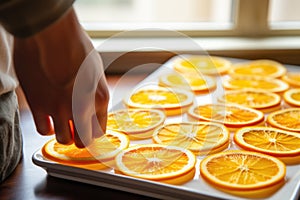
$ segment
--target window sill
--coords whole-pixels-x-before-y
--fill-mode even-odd
[[[127,38],[91,39],[94,45],[101,55],[108,73],[123,73],[139,65],[149,64],[149,71],[157,68],[161,64],[165,62],[173,56],[179,54],[206,54],[219,56],[249,59],[273,59],[283,63],[289,64],[300,65],[300,36],[293,36],[285,37],[280,37],[249,38],[235,37],[209,37],[187,38]]]

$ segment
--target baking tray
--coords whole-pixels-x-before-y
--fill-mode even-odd
[[[114,173],[114,169],[108,169],[97,171],[90,170],[63,165],[49,160],[42,155],[41,150],[38,150],[33,154],[32,159],[35,164],[45,169],[50,176],[86,183],[90,184],[138,194],[163,199],[186,199],[190,198],[195,199],[246,199],[240,197],[231,195],[218,190],[213,187],[204,181],[200,175],[199,168],[199,164],[202,158],[198,155],[196,166],[196,172],[194,179],[182,185],[174,185],[147,180],[136,178]],[[274,200],[291,199],[291,200],[299,198],[300,176],[300,164],[298,165],[288,165],[287,167],[286,182],[277,192],[265,199]],[[172,64],[179,57],[177,56],[172,58],[156,70],[132,89],[133,90],[143,86],[152,84],[157,85],[159,76],[165,73],[172,72]],[[216,98],[212,98],[212,93],[210,94],[196,96],[196,101],[208,103],[214,103]],[[181,116],[169,117],[166,119],[166,123],[171,122],[182,122],[187,121],[185,113]],[[113,105],[111,111],[124,108],[125,107],[121,99]],[[221,92],[217,90],[222,90],[221,81],[224,77],[217,77],[217,89],[213,92]],[[291,65],[285,65],[289,71],[299,71],[300,67]],[[142,143],[152,143],[150,139],[147,140],[131,141],[131,144]],[[243,62],[248,60],[240,59],[228,58],[232,63],[239,62]],[[229,149],[237,149],[234,143],[231,142]],[[180,55],[183,56],[190,56],[188,55]]]

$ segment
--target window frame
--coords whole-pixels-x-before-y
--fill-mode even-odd
[[[232,11],[233,15],[232,23],[205,23],[201,22],[197,23],[185,23],[184,26],[180,23],[136,23],[138,24],[130,23],[81,23],[89,35],[93,38],[101,38],[110,37],[123,31],[134,30],[128,37],[172,37],[168,35],[168,31],[163,31],[157,27],[163,27],[169,30],[175,30],[190,37],[203,37],[228,36],[251,37],[274,36],[296,36],[300,34],[300,23],[269,23],[268,20],[268,12],[270,0],[232,0]],[[294,29],[295,25],[299,29]]]
[[[233,14],[232,24],[215,24],[215,26],[207,23],[191,23],[183,29],[180,24],[168,24],[163,27],[173,31],[169,31],[155,28],[158,24],[147,24],[148,29],[138,29],[146,27],[133,24],[115,24],[111,23],[107,24],[92,24],[82,23],[83,26],[92,39],[93,44],[101,56],[103,61],[106,73],[111,74],[116,74],[124,73],[138,65],[149,63],[162,64],[172,57],[177,54],[199,54],[199,51],[183,45],[180,43],[180,39],[172,34],[177,26],[182,28],[175,31],[191,38],[197,44],[203,48],[209,55],[213,55],[233,58],[252,59],[273,59],[286,64],[300,65],[300,30],[295,30],[289,27],[274,26],[268,23],[268,18],[269,0],[232,0],[233,6],[232,10]],[[168,41],[169,44],[176,44],[169,47],[167,51],[156,49],[134,49],[134,44],[140,44],[142,45],[152,43],[154,38],[156,42]],[[135,30],[127,32],[119,37],[119,33],[122,33],[128,30]],[[109,40],[109,45],[102,45],[108,42]],[[154,70],[153,66],[148,69]]]

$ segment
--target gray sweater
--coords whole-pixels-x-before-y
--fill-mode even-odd
[[[4,26],[6,30],[12,34],[17,37],[26,37],[32,35],[46,27],[55,21],[63,15],[72,5],[74,0],[0,0],[0,23]]]

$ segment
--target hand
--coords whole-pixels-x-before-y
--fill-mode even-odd
[[[69,144],[73,142],[79,147],[84,147],[91,143],[92,139],[99,136],[104,133],[106,129],[107,109],[109,94],[101,60],[99,54],[94,50],[89,38],[82,29],[76,17],[75,10],[71,9],[61,18],[56,22],[37,34],[28,38],[15,38],[14,49],[14,58],[15,70],[33,115],[37,130],[40,134],[45,135],[55,133],[57,141],[63,144]],[[74,124],[75,129],[69,124]]]

